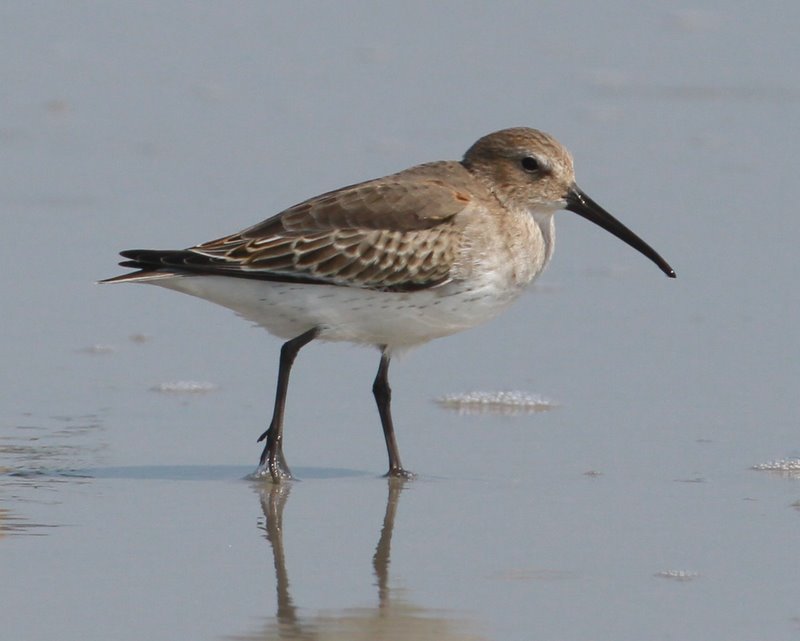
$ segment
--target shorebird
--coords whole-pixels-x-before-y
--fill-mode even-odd
[[[468,149],[461,161],[439,161],[418,165],[394,174],[345,187],[308,199],[240,232],[181,250],[131,250],[120,252],[126,260],[119,265],[139,270],[100,282],[137,282],[157,285],[198,297],[231,309],[286,341],[281,349],[273,414],[268,428],[257,441],[265,441],[258,471],[278,482],[292,477],[283,452],[283,421],[290,370],[300,349],[314,339],[376,346],[382,355],[373,387],[389,458],[388,476],[411,476],[401,464],[390,408],[389,363],[394,353],[482,324],[505,310],[546,267],[554,248],[554,213],[564,208],[592,221],[649,258],[669,277],[676,277],[673,268],[652,248],[577,187],[571,154],[553,137],[538,130],[519,127],[484,135]]]

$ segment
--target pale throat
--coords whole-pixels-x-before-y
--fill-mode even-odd
[[[547,265],[553,253],[555,241],[555,233],[554,214],[561,208],[545,209],[530,210],[530,215],[540,232],[544,248],[544,252],[543,261],[539,270],[540,271]]]
[[[515,288],[523,288],[532,282],[544,269],[552,255],[555,235],[553,216],[557,208],[551,211],[543,210],[518,210],[512,215],[517,221],[513,229],[505,237],[503,262],[496,266],[497,272],[506,274],[508,284]]]

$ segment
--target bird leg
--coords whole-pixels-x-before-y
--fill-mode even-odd
[[[268,429],[258,438],[258,442],[266,439],[266,443],[260,458],[260,469],[266,464],[273,482],[278,483],[285,479],[292,479],[291,473],[283,453],[282,445],[284,412],[290,372],[294,361],[300,349],[319,335],[319,328],[315,327],[288,341],[281,347],[277,385],[273,415]]]
[[[377,405],[381,421],[389,459],[389,468],[386,477],[394,477],[411,478],[413,474],[403,469],[395,436],[393,422],[390,409],[391,397],[391,390],[388,380],[388,369],[391,356],[386,346],[381,346],[382,353],[379,368],[373,384],[373,392]]]

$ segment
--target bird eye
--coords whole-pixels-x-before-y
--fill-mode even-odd
[[[541,169],[539,161],[535,157],[528,156],[521,158],[521,165],[523,169],[527,172],[535,172]]]

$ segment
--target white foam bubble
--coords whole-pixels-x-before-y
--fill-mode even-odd
[[[462,414],[469,414],[492,413],[510,415],[548,411],[556,407],[555,403],[541,396],[522,391],[472,391],[472,392],[449,394],[433,400],[443,408],[455,410]]]
[[[219,388],[216,384],[208,382],[190,381],[174,381],[161,383],[149,389],[153,391],[170,394],[204,394],[214,391]]]
[[[685,570],[665,570],[656,573],[654,576],[671,580],[685,582],[693,580],[699,577],[699,573],[697,572]]]

